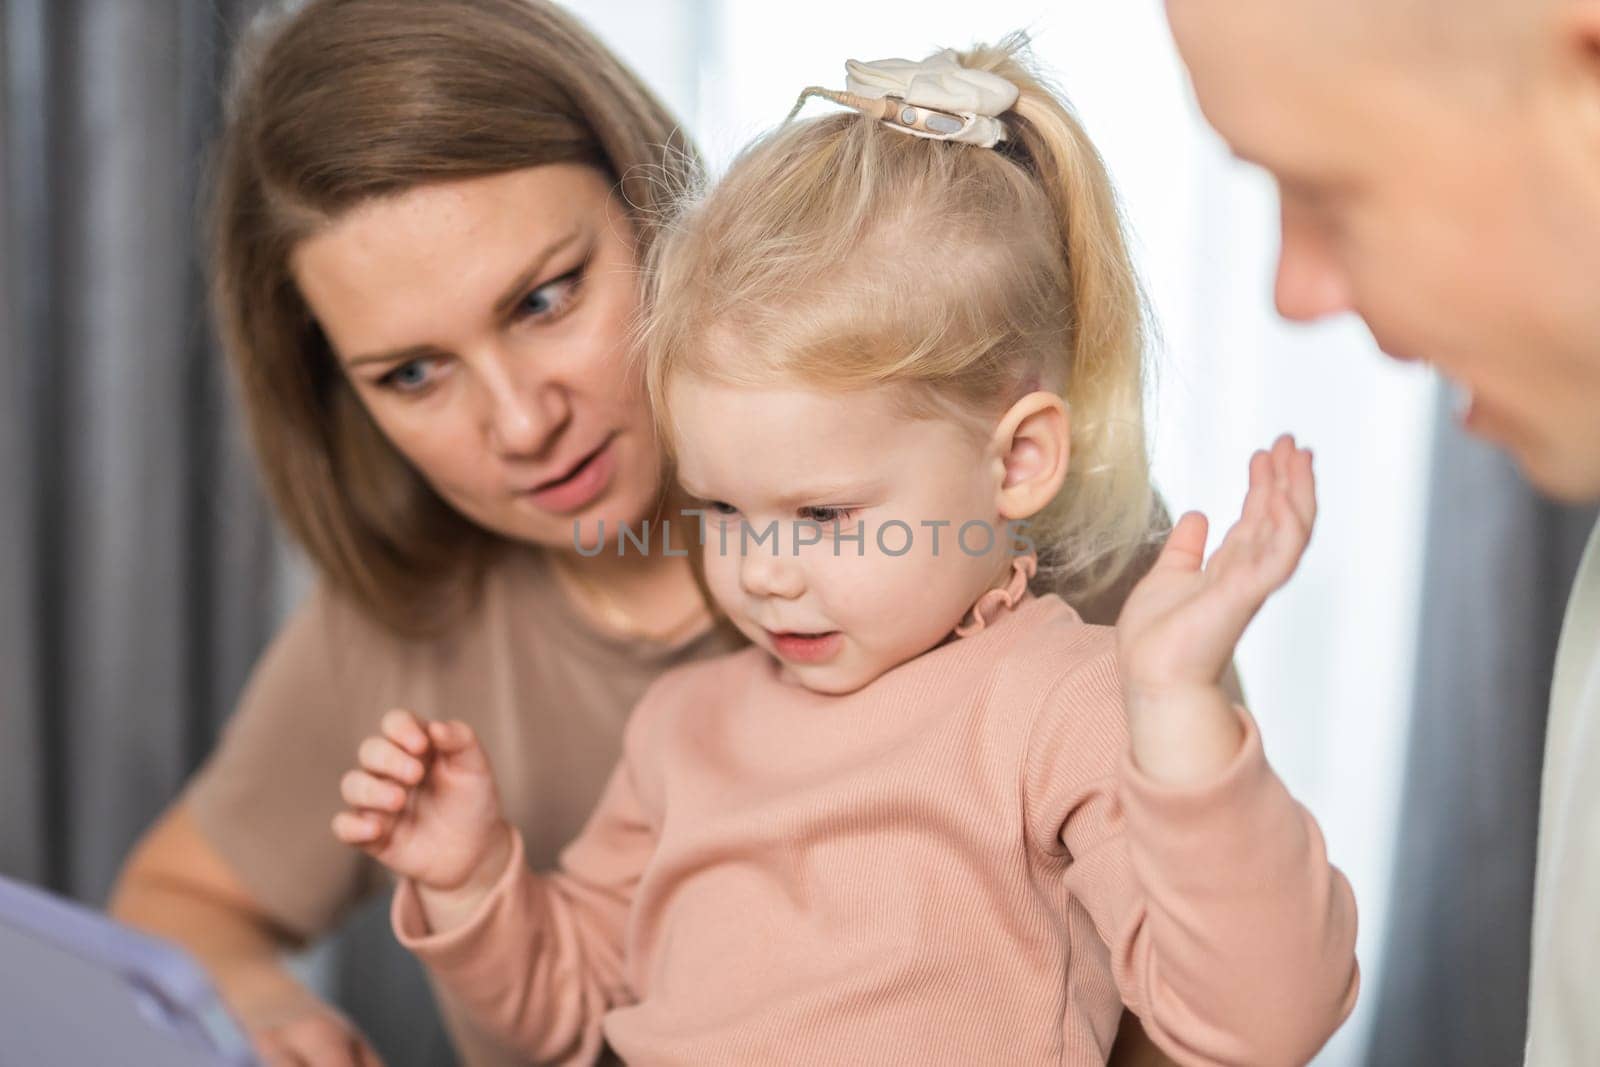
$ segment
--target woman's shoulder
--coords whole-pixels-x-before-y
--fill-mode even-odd
[[[458,658],[462,647],[481,646],[494,630],[495,605],[505,597],[499,591],[510,577],[498,566],[486,570],[466,609],[440,616],[448,622],[430,627],[423,616],[414,630],[402,631],[376,615],[360,598],[324,576],[313,574],[292,582],[295,587],[292,603],[255,669],[264,684],[298,688],[313,687],[355,696],[379,679],[398,679],[425,674]]]

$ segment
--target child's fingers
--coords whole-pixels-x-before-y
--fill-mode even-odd
[[[1240,561],[1252,558],[1270,538],[1272,533],[1272,497],[1277,490],[1271,451],[1260,450],[1253,454],[1250,463],[1250,485],[1238,519],[1227,531],[1207,567],[1207,574],[1214,576],[1225,575],[1234,569]]]
[[[1284,496],[1290,505],[1289,512],[1308,533],[1315,517],[1314,480],[1311,469],[1310,451],[1298,448],[1292,435],[1285,434],[1279,437],[1273,445],[1272,458],[1275,494]]]
[[[1199,570],[1203,559],[1208,532],[1208,520],[1201,512],[1188,512],[1181,517],[1170,533],[1153,569],[1158,570],[1177,570],[1191,573]]]
[[[409,710],[396,708],[386,713],[381,720],[380,728],[383,735],[414,756],[420,757],[426,755],[429,747],[429,741],[425,723]]]
[[[350,770],[342,777],[340,783],[341,798],[353,808],[368,809],[390,812],[398,812],[404,809],[409,795],[409,790],[387,779],[380,778],[362,770]]]
[[[1274,479],[1270,452],[1258,451],[1251,459],[1251,483],[1238,519],[1227,531],[1207,567],[1207,572],[1214,575],[1224,573],[1234,566],[1237,557],[1249,558],[1271,533],[1271,499],[1274,492]]]
[[[429,723],[428,729],[431,740],[443,752],[451,754],[459,753],[476,744],[476,735],[469,725],[456,720]]]
[[[333,832],[337,839],[346,844],[355,846],[376,845],[386,836],[392,820],[373,812],[363,812],[341,811],[334,816],[331,824]]]
[[[1268,595],[1285,584],[1297,568],[1308,540],[1308,533],[1294,507],[1288,493],[1278,493],[1274,500],[1274,535],[1262,553],[1257,566],[1262,595]]]
[[[1254,526],[1267,516],[1268,502],[1274,481],[1272,454],[1264,450],[1259,450],[1252,455],[1249,465],[1249,486],[1241,511],[1239,525]]]
[[[425,771],[423,762],[405,751],[393,741],[385,737],[372,736],[365,739],[358,748],[358,762],[361,768],[375,776],[392,778],[402,783],[414,785],[421,781]]]
[[[1238,522],[1216,554],[1225,560],[1241,552],[1254,556],[1264,550],[1275,536],[1278,520],[1275,516],[1275,498],[1290,490],[1290,474],[1293,457],[1298,454],[1292,435],[1282,433],[1270,448],[1253,454],[1250,465],[1250,487]],[[1235,530],[1239,533],[1237,540],[1232,536]]]
[[[1239,590],[1241,579],[1254,569],[1256,560],[1272,538],[1274,527],[1271,511],[1271,491],[1263,487],[1252,491],[1258,498],[1252,509],[1253,518],[1243,517],[1230,528],[1206,565],[1206,574],[1211,581],[1224,583],[1230,588]],[[1253,583],[1246,581],[1245,585],[1250,587],[1249,596],[1254,596]]]
[[[1292,462],[1290,476],[1290,499],[1295,511],[1308,531],[1314,527],[1317,511],[1313,457],[1310,449],[1298,451]]]
[[[453,766],[459,769],[476,773],[485,773],[489,770],[487,760],[472,728],[463,722],[453,720],[446,722],[432,722],[428,727],[430,738],[440,753],[450,758]]]
[[[1298,451],[1294,435],[1285,433],[1276,438],[1271,448],[1275,473],[1281,478],[1286,475],[1288,460]]]
[[[1275,441],[1272,449],[1274,470],[1278,484],[1286,486],[1291,479],[1295,461],[1301,452],[1293,435],[1285,433]]]

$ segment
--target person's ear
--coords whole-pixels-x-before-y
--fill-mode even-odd
[[[1600,0],[1576,0],[1557,7],[1556,15],[1549,24],[1555,52],[1561,69],[1570,76],[1566,80],[1576,88],[1581,97],[1578,103],[1581,110],[1592,122],[1600,118]]]
[[[990,451],[1002,463],[1003,477],[997,490],[996,509],[1006,520],[1024,520],[1040,512],[1055,498],[1066,478],[1070,456],[1070,416],[1062,397],[1047,391],[1034,391],[1015,402],[1004,415],[991,436]]]

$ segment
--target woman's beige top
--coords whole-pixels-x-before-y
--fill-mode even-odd
[[[353,765],[359,740],[376,730],[384,711],[402,706],[429,717],[459,718],[473,725],[493,757],[507,815],[524,836],[530,861],[548,865],[584,825],[621,750],[622,730],[635,703],[650,683],[668,668],[743,647],[744,641],[729,629],[714,628],[674,647],[611,635],[586,620],[563,594],[542,555],[532,550],[511,553],[491,570],[474,610],[443,639],[403,640],[364,614],[352,603],[319,587],[287,623],[258,664],[217,748],[190,782],[184,800],[203,834],[274,920],[309,938],[329,931],[354,903],[393,884],[380,865],[334,839],[329,823],[341,804],[338,779]],[[468,1063],[502,1062],[462,1028],[448,1004],[445,1015]]]

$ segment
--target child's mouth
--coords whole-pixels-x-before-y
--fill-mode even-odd
[[[842,640],[842,635],[838,630],[812,634],[773,631],[768,632],[775,652],[784,659],[798,662],[811,663],[823,662],[835,655]]]

